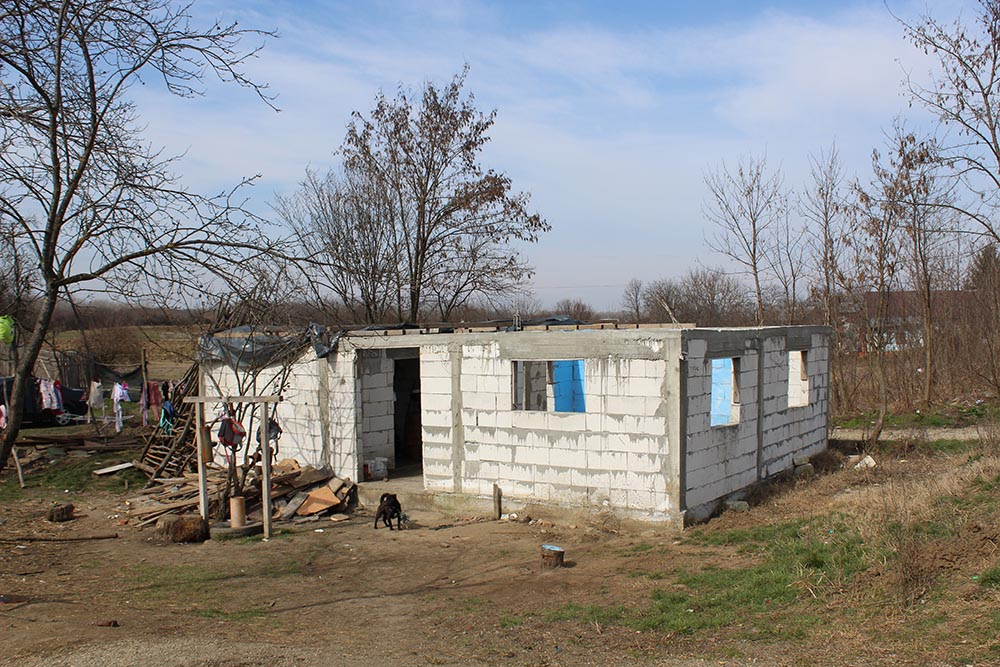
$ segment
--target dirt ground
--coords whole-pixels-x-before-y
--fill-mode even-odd
[[[56,496],[41,491],[0,505],[0,596],[0,665],[44,666],[193,665],[208,667],[264,666],[405,665],[651,665],[701,667],[712,665],[980,665],[984,640],[948,626],[996,613],[998,596],[968,582],[969,568],[980,571],[994,560],[996,527],[979,527],[987,537],[967,535],[957,542],[960,553],[944,554],[956,571],[943,599],[927,598],[927,609],[871,603],[864,589],[883,585],[877,571],[864,572],[851,586],[821,602],[819,623],[800,636],[755,635],[760,618],[690,634],[635,629],[625,624],[559,617],[558,610],[574,606],[616,605],[635,610],[649,604],[651,591],[669,582],[670,573],[709,566],[724,569],[744,566],[756,557],[737,545],[709,544],[670,529],[649,525],[624,525],[600,514],[581,524],[503,523],[424,512],[410,513],[416,526],[404,531],[373,530],[370,512],[358,511],[349,520],[284,526],[270,542],[247,539],[188,545],[163,543],[150,531],[123,525],[119,496],[103,493]],[[933,477],[941,465],[958,465],[958,459],[888,460],[875,471],[844,470],[776,488],[748,513],[728,513],[698,529],[703,536],[834,511],[860,490]],[[68,498],[77,504],[78,519],[52,525],[43,518],[53,500]],[[547,542],[565,547],[567,567],[551,571],[540,568],[540,546]],[[52,541],[100,536],[110,534],[118,538]]]

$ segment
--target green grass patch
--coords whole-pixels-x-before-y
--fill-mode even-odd
[[[987,570],[981,574],[978,581],[982,586],[995,589],[1000,588],[1000,564],[998,564]]]
[[[524,618],[516,615],[504,615],[499,620],[499,626],[502,628],[511,628],[521,626],[524,622]]]
[[[100,477],[93,475],[94,470],[131,460],[131,455],[124,456],[120,453],[105,453],[86,457],[66,456],[54,460],[43,468],[28,471],[25,475],[26,489],[20,489],[16,476],[8,472],[0,486],[0,501],[12,500],[23,497],[26,491],[37,489],[45,491],[78,493],[86,491],[101,491],[115,493],[122,493],[130,489],[141,489],[148,479],[138,470],[130,469],[109,475]]]
[[[645,543],[637,543],[639,544],[632,545],[626,549],[622,550],[619,555],[626,557],[638,555],[652,551],[655,547],[653,544]]]
[[[934,453],[951,454],[963,453],[978,445],[978,441],[967,441],[951,439],[941,439],[928,442],[926,446],[927,450]]]
[[[886,428],[956,427],[970,426],[985,420],[996,419],[1000,414],[1000,409],[985,403],[967,406],[935,406],[927,410],[886,415],[885,424]],[[874,411],[835,419],[835,426],[846,429],[862,429],[872,426],[878,417]]]
[[[790,639],[802,637],[820,621],[812,611],[813,600],[822,602],[825,591],[837,588],[868,566],[863,541],[839,517],[831,516],[810,521],[800,520],[742,529],[715,531],[704,529],[693,531],[689,537],[695,543],[718,546],[737,546],[739,550],[754,553],[756,564],[741,568],[708,567],[697,571],[674,573],[673,585],[653,589],[649,607],[627,609],[621,606],[567,604],[543,615],[543,621],[574,620],[587,623],[619,624],[636,629],[691,634],[699,631],[741,625],[749,638]],[[665,579],[663,572],[631,571],[629,578]]]
[[[783,523],[755,526],[748,528],[716,531],[700,530],[691,531],[691,539],[698,543],[715,546],[736,545],[768,545],[797,539],[801,528],[806,524],[806,520],[797,520]]]

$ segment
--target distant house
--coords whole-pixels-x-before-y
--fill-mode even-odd
[[[281,457],[294,457],[303,463],[330,466],[336,474],[357,479],[384,463],[394,475],[419,474],[424,490],[447,502],[488,500],[496,483],[509,503],[566,508],[607,508],[624,517],[679,523],[711,512],[720,501],[792,466],[793,457],[820,452],[827,444],[830,329],[823,327],[701,329],[690,326],[620,327],[544,326],[520,331],[472,329],[403,329],[341,333],[334,344],[296,349],[295,353],[243,365],[205,345],[203,386],[209,395],[237,395],[252,371],[254,391],[284,396],[276,411],[282,428]],[[224,331],[217,339],[250,351],[266,348]]]
[[[919,348],[923,346],[922,315],[922,296],[919,292],[898,290],[887,293],[884,305],[883,335],[886,350],[897,350]],[[936,290],[931,293],[931,304],[933,319],[937,326],[950,326],[960,320],[963,313],[974,307],[978,296],[975,291],[959,290]],[[867,292],[864,299],[864,311],[871,331],[879,319],[879,311],[882,306],[877,292]],[[864,349],[870,349],[873,341],[863,340]]]

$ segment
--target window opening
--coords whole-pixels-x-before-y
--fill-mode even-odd
[[[584,360],[576,360],[528,361],[518,360],[512,361],[512,409],[517,410],[568,412],[586,412],[584,372]]]
[[[739,423],[740,419],[740,401],[739,382],[740,358],[727,358],[725,359],[712,359],[710,426],[721,426]]]
[[[809,405],[810,392],[807,363],[808,363],[807,351],[791,351],[788,356],[789,379],[788,384],[788,407],[800,407]]]

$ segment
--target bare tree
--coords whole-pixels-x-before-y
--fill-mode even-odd
[[[680,282],[670,279],[660,279],[646,284],[642,293],[643,308],[652,322],[674,322],[685,317],[683,287]]]
[[[633,278],[626,285],[623,294],[622,303],[623,317],[631,319],[633,322],[638,323],[642,320],[642,303],[643,284],[641,280]]]
[[[938,66],[928,86],[908,77],[909,91],[913,99],[922,104],[955,132],[952,142],[939,147],[938,153],[941,160],[954,166],[957,175],[973,195],[962,207],[952,201],[943,204],[969,215],[994,241],[1000,241],[1000,231],[994,222],[996,209],[1000,203],[1000,97],[1000,4],[1000,0],[979,0],[979,10],[971,22],[965,23],[961,18],[948,25],[928,16],[913,24],[901,21],[905,33],[915,46],[936,58]]]
[[[496,114],[477,111],[472,95],[462,95],[467,68],[443,88],[425,82],[416,104],[410,92],[401,88],[393,100],[380,93],[369,116],[354,112],[342,150],[345,171],[370,181],[372,189],[384,190],[390,202],[383,212],[391,216],[390,225],[398,245],[398,318],[416,321],[429,305],[447,321],[453,310],[475,295],[502,295],[520,286],[532,272],[509,242],[516,241],[533,242],[550,227],[538,214],[528,213],[529,195],[513,192],[510,177],[484,167],[479,161]]]
[[[559,301],[554,305],[554,311],[560,315],[565,315],[576,320],[584,322],[589,322],[598,319],[598,314],[589,304],[582,300],[567,298]]]
[[[857,200],[852,212],[851,246],[855,254],[855,275],[849,284],[864,295],[867,357],[872,368],[877,400],[877,412],[875,424],[868,436],[870,443],[877,441],[884,426],[889,404],[889,393],[886,365],[886,353],[898,345],[897,331],[892,327],[892,296],[898,285],[901,242],[900,235],[900,219],[903,215],[902,194],[894,163],[891,158],[888,166],[884,165],[879,151],[875,150],[872,156],[874,178],[867,187],[855,183],[854,188]]]
[[[746,286],[736,278],[717,268],[702,267],[690,270],[683,279],[682,286],[687,313],[677,315],[681,321],[697,322],[701,326],[729,326],[750,324],[754,316],[754,307],[749,303]],[[756,315],[759,317],[762,300],[757,303]]]
[[[393,201],[377,182],[351,170],[341,173],[331,171],[324,177],[309,169],[296,194],[278,198],[275,208],[279,216],[290,225],[309,260],[305,265],[305,286],[322,306],[327,290],[331,291],[346,310],[352,323],[382,323],[389,312],[400,307],[400,243],[394,223]]]
[[[844,207],[843,174],[837,149],[834,144],[829,151],[823,151],[817,156],[810,156],[811,182],[800,202],[800,210],[808,222],[807,231],[812,241],[810,249],[814,268],[819,271],[820,297],[823,305],[824,325],[834,326],[838,324],[837,301],[836,297],[839,268],[839,257],[845,234],[843,211]]]
[[[996,244],[990,243],[981,247],[976,254],[963,283],[963,288],[974,293],[976,308],[965,309],[964,313],[969,323],[964,342],[965,349],[972,348],[976,357],[975,363],[970,366],[971,373],[986,381],[994,392],[1000,392],[1000,256]]]
[[[782,179],[779,172],[768,173],[766,158],[757,159],[752,156],[739,159],[734,173],[723,164],[717,171],[705,175],[705,182],[709,192],[709,201],[704,210],[706,217],[716,226],[716,234],[707,242],[712,249],[728,257],[743,267],[744,271],[751,276],[755,295],[758,326],[764,323],[763,275],[766,268],[766,245],[765,236],[768,230],[782,215],[785,205]]]
[[[213,271],[223,279],[238,273],[244,259],[276,250],[253,217],[243,211],[235,189],[215,197],[200,196],[185,189],[174,176],[175,160],[148,146],[142,135],[139,114],[130,87],[160,79],[168,91],[184,97],[200,94],[199,85],[207,72],[245,87],[267,102],[266,91],[243,73],[241,68],[261,47],[240,48],[243,38],[264,39],[268,34],[219,23],[202,28],[192,25],[188,5],[177,8],[168,0],[66,0],[57,4],[41,0],[8,0],[0,10],[0,218],[11,221],[30,265],[36,267],[37,310],[18,365],[10,405],[10,420],[0,447],[0,466],[4,465],[20,428],[24,390],[61,294],[84,290],[114,292],[137,300],[149,283],[204,291],[214,283],[205,273]]]
[[[935,328],[933,291],[935,274],[935,260],[945,231],[943,213],[948,207],[950,200],[937,175],[940,164],[936,158],[936,143],[929,139],[919,139],[898,123],[892,137],[892,147],[895,153],[890,160],[888,170],[880,172],[880,179],[891,182],[901,208],[899,222],[905,238],[905,255],[908,260],[910,279],[915,289],[919,305],[922,335],[921,342],[924,354],[922,404],[930,404],[936,374],[935,351]]]
[[[766,240],[767,246],[765,257],[769,272],[773,277],[779,290],[781,301],[781,309],[784,321],[788,324],[795,324],[798,318],[799,284],[805,270],[806,258],[806,240],[802,229],[796,227],[792,220],[791,211],[787,206],[783,209],[769,228]]]

